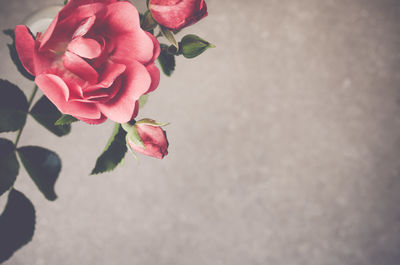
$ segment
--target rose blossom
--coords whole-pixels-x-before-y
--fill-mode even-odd
[[[161,159],[169,153],[167,151],[169,143],[166,137],[166,132],[159,126],[155,126],[141,123],[141,124],[138,123],[134,125],[136,128],[139,136],[144,144],[144,148],[133,143],[128,139],[128,142],[131,148],[135,151],[143,154]]]
[[[185,27],[195,23],[207,15],[207,8],[206,3],[202,0],[150,0],[149,4],[149,8],[154,19],[161,25],[167,28],[175,30],[181,29]]]
[[[20,24],[15,28],[16,48],[21,61],[28,72],[35,76],[35,82],[43,92],[58,108],[62,113],[69,114],[87,123],[96,124],[104,122],[108,118],[121,124],[129,121],[136,116],[138,109],[138,100],[141,95],[152,91],[158,86],[160,74],[154,63],[160,52],[159,44],[155,37],[140,28],[139,16],[135,7],[129,2],[113,0],[70,0],[66,6],[59,12],[44,34],[38,33],[35,41],[26,26]]]

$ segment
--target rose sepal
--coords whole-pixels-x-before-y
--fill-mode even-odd
[[[148,31],[150,31],[156,28],[158,24],[154,19],[152,16],[150,11],[148,10],[144,13],[141,26],[143,30]]]
[[[139,107],[139,109],[143,108],[146,104],[148,100],[149,95],[148,94],[144,94],[146,95],[142,95],[139,99],[138,101]]]
[[[160,30],[163,36],[174,46],[178,49],[179,49],[179,46],[174,36],[174,33],[170,30],[160,25]]]
[[[145,146],[134,124],[126,123],[122,124],[121,123],[122,128],[127,132],[126,139],[127,144],[129,141],[133,143],[135,145],[145,148]]]
[[[144,119],[142,119],[136,122],[135,124],[145,124],[157,127],[163,127],[168,125],[171,123],[165,122],[158,122],[152,119],[146,118]]]
[[[203,39],[198,36],[193,34],[189,34],[189,35],[184,36],[179,44],[180,48],[180,52],[182,53],[185,58],[193,58],[198,56],[210,48],[215,48],[216,46]]]

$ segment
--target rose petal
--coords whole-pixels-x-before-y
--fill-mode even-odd
[[[62,58],[64,66],[70,71],[78,76],[92,84],[97,82],[98,78],[98,74],[95,69],[94,69],[83,59],[77,55],[73,53],[66,51]]]
[[[135,105],[134,111],[130,120],[134,119],[138,114],[139,110],[139,101],[137,101],[136,100]]]
[[[115,47],[111,56],[111,59],[116,62],[126,64],[133,60],[141,62],[142,64],[146,64],[152,60],[154,53],[154,44],[151,38],[143,31],[142,32],[132,33],[128,33],[114,36],[110,41]]]
[[[81,117],[89,119],[98,119],[101,117],[101,113],[95,104],[88,103],[74,102],[68,102],[69,91],[67,86],[65,82],[58,76],[51,74],[41,74],[35,78],[35,82],[42,91],[57,108],[63,113]]]
[[[146,68],[141,64],[139,62],[133,61],[127,67],[123,75],[124,80],[119,91],[112,100],[108,101],[104,103],[99,103],[98,106],[102,113],[115,122],[124,123],[128,122],[131,118],[133,114],[135,108],[136,102],[139,98],[142,95],[148,90],[151,82],[151,78]]]
[[[68,87],[63,80],[59,77],[55,75],[51,74],[41,74],[35,78],[35,82],[45,95],[56,105],[63,105],[68,101],[69,95],[69,91]]]
[[[34,58],[34,54],[35,42],[27,27],[24,25],[18,25],[15,29],[15,43],[17,52],[21,62],[24,67],[30,74],[35,75]]]
[[[110,87],[103,87],[99,88],[96,90],[89,91],[85,90],[83,99],[82,101],[90,100],[92,103],[95,99],[96,102],[105,102],[109,101],[114,98],[114,96],[118,93],[121,88],[122,82],[122,78],[117,78]]]
[[[109,97],[109,94],[107,92],[103,91],[94,91],[96,92],[86,93],[85,92],[84,97],[87,102],[92,102],[98,100],[104,99],[103,101]]]
[[[72,37],[72,38],[81,37],[83,36],[90,30],[94,23],[96,19],[96,16],[92,16],[88,18],[87,18],[81,22],[81,24],[75,31]]]
[[[110,36],[110,42],[106,45],[113,48],[112,53],[112,57],[114,61],[123,63],[135,60],[143,63],[147,63],[152,59],[154,46],[150,37],[140,27],[139,15],[135,7],[131,3],[123,1],[125,2],[117,2],[107,6],[107,14],[104,20],[104,23],[101,28]]]
[[[59,16],[58,14],[52,21],[50,25],[47,29],[46,32],[42,36],[40,40],[40,42],[41,42],[39,47],[39,51],[41,51],[46,44],[48,42],[54,31],[58,22]]]
[[[67,100],[68,101],[70,101],[74,99],[81,98],[83,97],[83,93],[82,88],[78,83],[80,83],[75,81],[69,80],[67,79],[69,78],[64,77],[65,78],[64,81],[67,85],[69,89],[69,96]],[[63,76],[58,75],[62,78],[63,79]]]
[[[108,63],[107,63],[99,79],[100,80],[101,80],[99,83],[85,88],[85,93],[90,93],[98,90],[102,90],[102,88],[108,88],[113,85],[114,81],[125,71],[126,67],[126,66],[122,64]]]
[[[36,49],[34,52],[34,62],[35,74],[38,75],[53,67],[53,66],[57,67],[56,59],[57,55],[50,51],[40,52],[39,53]]]
[[[101,81],[98,83],[104,87],[108,87],[111,86],[111,85],[118,76],[119,76],[126,70],[126,66],[123,64],[111,63],[107,63],[100,77],[100,79]]]
[[[139,31],[140,27],[140,23],[139,16],[137,9],[131,3],[127,2],[117,2],[107,6],[107,10],[106,17],[104,22],[108,29],[109,33],[116,34]]]
[[[102,114],[100,118],[98,119],[89,119],[77,116],[74,116],[78,119],[89,124],[99,124],[104,123],[107,119],[107,117]]]
[[[75,37],[68,45],[67,50],[74,53],[79,56],[82,57],[86,58],[91,59],[98,57],[101,53],[102,50],[101,46],[96,40],[88,38],[80,37]]]
[[[99,13],[103,11],[105,11],[106,5],[105,6],[106,3],[95,2],[91,1],[84,1],[80,0],[78,1],[74,1],[74,3],[69,3],[60,11],[59,15],[59,19],[65,21],[72,22],[76,22],[76,21],[80,22],[82,19],[90,17]]]
[[[109,3],[113,3],[119,1],[117,0],[68,0],[68,4],[72,3],[80,5],[96,2]]]
[[[146,93],[149,93],[153,91],[158,87],[160,79],[160,72],[158,68],[156,67],[154,63],[150,64],[151,65],[146,66],[146,68],[148,71],[151,77],[151,83],[150,87]]]
[[[161,51],[160,45],[158,41],[155,37],[155,36],[151,34],[148,32],[145,33],[150,37],[153,42],[154,45],[153,56],[149,63],[151,63],[155,61],[159,56]]]

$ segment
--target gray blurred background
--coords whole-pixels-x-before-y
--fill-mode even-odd
[[[179,34],[196,33],[218,46],[193,60],[179,58],[173,78],[163,76],[159,87],[139,116],[172,122],[167,128],[170,143],[169,154],[163,161],[139,155],[139,164],[129,154],[123,166],[111,173],[93,176],[88,175],[112,131],[112,122],[95,127],[80,123],[74,124],[72,133],[64,138],[57,138],[29,119],[20,144],[38,144],[58,152],[62,158],[63,170],[55,188],[59,198],[54,202],[45,201],[23,169],[15,186],[33,200],[37,213],[37,226],[33,241],[14,255],[5,265],[129,264],[138,265],[292,265],[396,265],[400,264],[400,71],[400,2],[396,0],[303,0],[299,1],[265,0],[242,1],[236,0],[207,0],[210,16]],[[62,0],[1,0],[0,25],[2,29],[14,27],[33,11]],[[0,36],[0,76],[18,84],[28,94],[33,85],[19,74],[9,58],[6,44],[9,38]],[[143,11],[144,1],[136,0],[138,7]]]

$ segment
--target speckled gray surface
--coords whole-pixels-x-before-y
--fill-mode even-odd
[[[33,241],[14,255],[5,265],[68,265],[72,264],[195,265],[267,265],[395,265],[400,264],[400,104],[400,2],[393,0],[337,1],[304,0],[300,1],[264,0],[244,1],[208,0],[209,17],[186,31],[196,33],[213,42],[218,47],[191,61],[179,57],[173,78],[163,77],[159,88],[151,97],[141,116],[173,123],[167,128],[171,153],[162,161],[140,156],[140,164],[130,157],[126,159],[124,166],[109,174],[94,176],[88,175],[112,128],[111,122],[101,126],[74,125],[72,134],[60,140],[29,120],[20,144],[39,144],[57,151],[63,159],[63,170],[56,187],[59,198],[55,203],[46,201],[23,171],[15,185],[31,198],[37,209],[37,227]],[[27,14],[40,7],[58,2],[51,0],[1,0],[0,28],[9,28],[22,21]],[[5,44],[8,38],[0,36],[0,75],[22,86],[27,93],[33,85],[18,75],[8,56]]]

